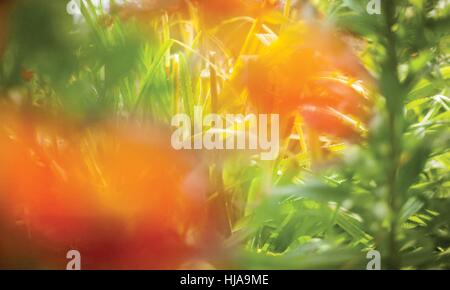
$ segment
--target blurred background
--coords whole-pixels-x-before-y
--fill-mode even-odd
[[[0,269],[66,269],[66,252],[77,249],[81,254],[82,269],[366,269],[370,249],[380,251],[382,269],[450,269],[449,114],[449,3],[445,0],[404,0],[380,1],[379,14],[369,13],[368,7],[378,1],[355,0],[57,0],[0,0]],[[277,113],[280,117],[280,155],[274,161],[262,161],[256,151],[174,151],[170,145],[171,117],[182,112],[193,118],[195,106],[201,106],[205,113],[230,114]],[[235,137],[249,128],[245,123],[224,129],[223,135]]]

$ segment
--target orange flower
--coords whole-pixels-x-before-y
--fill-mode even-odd
[[[9,224],[19,222],[24,226],[15,228],[16,232],[29,232],[28,247],[34,250],[37,256],[42,255],[38,264],[42,267],[64,269],[67,262],[65,254],[70,249],[79,250],[82,256],[82,267],[86,269],[110,268],[138,269],[143,268],[154,269],[176,268],[194,256],[203,239],[204,205],[203,197],[206,189],[207,180],[202,170],[196,169],[195,157],[184,152],[173,151],[164,132],[149,126],[136,131],[131,125],[120,128],[110,125],[103,125],[83,131],[63,132],[54,123],[36,119],[23,118],[17,114],[2,113],[0,119],[0,200]],[[7,239],[9,233],[4,233],[2,239]],[[14,248],[8,252],[21,251]]]
[[[298,111],[303,117],[306,124],[320,132],[346,138],[356,134],[354,126],[349,126],[349,122],[354,124],[368,119],[368,101],[351,79],[369,79],[367,73],[349,47],[328,29],[321,27],[315,27],[302,25],[289,28],[283,32],[278,39],[265,50],[259,58],[248,63],[248,68],[243,75],[245,84],[248,88],[250,99],[258,111],[266,113],[272,112],[281,114],[281,118],[287,118]]]

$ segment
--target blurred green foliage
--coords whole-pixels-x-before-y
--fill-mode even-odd
[[[328,178],[317,188],[300,185],[282,191],[300,197],[308,193],[305,200],[313,199],[322,204],[337,203],[335,216],[345,212],[353,213],[348,218],[349,224],[341,224],[336,217],[334,222],[337,233],[323,235],[322,240],[327,241],[332,245],[338,241],[340,246],[351,245],[360,248],[375,248],[382,253],[383,268],[449,268],[449,233],[448,146],[449,142],[448,119],[448,101],[449,76],[444,73],[448,70],[448,35],[449,7],[438,8],[442,1],[383,1],[381,15],[368,15],[365,11],[367,1],[335,1],[329,8],[330,19],[345,29],[358,35],[368,42],[364,59],[377,79],[380,90],[377,115],[373,121],[369,137],[366,144],[351,147],[346,150],[344,162],[324,173],[318,179]],[[338,239],[341,231],[348,233],[346,239]],[[296,236],[311,236],[307,231]]]
[[[240,228],[242,238],[247,241],[249,259],[242,263],[243,267],[253,263],[256,268],[364,268],[368,261],[363,253],[371,249],[377,249],[382,255],[382,268],[411,269],[450,268],[449,249],[450,236],[449,221],[450,198],[449,183],[449,97],[449,8],[444,1],[382,1],[382,14],[370,16],[366,11],[367,1],[317,1],[318,7],[326,11],[328,21],[366,41],[366,47],[361,57],[376,79],[380,90],[377,100],[377,111],[370,128],[367,142],[347,147],[343,154],[343,160],[335,165],[292,180],[291,184],[275,186],[271,193],[276,195],[268,199]]]

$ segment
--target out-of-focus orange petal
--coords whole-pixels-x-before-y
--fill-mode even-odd
[[[332,107],[341,112],[352,116],[364,121],[370,116],[370,108],[371,104],[369,99],[360,91],[358,91],[347,81],[340,80],[329,78],[320,78],[311,82],[308,88],[301,97],[301,104],[306,105],[311,105],[319,107]]]
[[[358,138],[360,134],[356,127],[354,123],[338,114],[334,111],[329,109],[311,106],[302,106],[299,110],[304,122],[308,127],[325,134],[349,140]]]
[[[249,61],[243,76],[244,82],[248,89],[250,100],[258,111],[262,113],[279,113],[282,119],[287,119],[294,113],[300,112],[306,114],[305,119],[310,119],[312,124],[316,124],[317,129],[325,133],[335,132],[339,136],[351,136],[350,132],[343,132],[344,129],[328,130],[326,126],[335,127],[334,117],[325,113],[329,107],[360,121],[367,121],[369,103],[364,94],[354,89],[350,83],[333,79],[332,75],[340,75],[348,79],[368,79],[367,73],[349,47],[332,31],[321,26],[297,25],[286,29],[256,60]],[[315,111],[300,109],[301,107],[314,108]],[[319,120],[322,115],[324,120]]]
[[[193,183],[206,182],[201,170],[196,170],[195,157],[185,152],[175,152],[169,145],[170,138],[151,126],[138,129],[131,125],[120,128],[110,125],[101,125],[87,130],[61,133],[54,124],[37,119],[24,118],[22,114],[2,112],[0,119],[0,200],[10,223],[19,222],[26,226],[17,228],[17,232],[28,232],[28,247],[45,254],[46,267],[65,267],[65,253],[72,248],[78,250],[83,254],[83,268],[154,268],[158,269],[175,268],[188,260],[194,253],[202,238],[203,228],[203,198],[205,186]],[[9,225],[10,230],[16,227]]]

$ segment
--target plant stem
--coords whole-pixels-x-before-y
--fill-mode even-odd
[[[219,221],[218,226],[220,231],[223,236],[228,237],[231,233],[230,214],[229,216],[228,203],[227,198],[223,182],[223,162],[219,152],[214,155],[214,165],[212,168],[212,178],[214,183],[216,195],[214,201],[215,205],[215,209],[218,213],[218,217],[216,217]],[[209,56],[210,61],[214,66],[209,66],[210,76],[211,104],[211,113],[217,114],[219,109],[219,89],[218,84],[217,73],[214,67],[216,66],[215,53],[210,51]]]
[[[391,269],[397,269],[401,268],[401,259],[399,251],[399,246],[397,241],[398,231],[398,217],[401,204],[401,196],[399,191],[398,193],[397,183],[399,167],[399,163],[401,152],[401,146],[402,130],[401,126],[402,120],[402,97],[395,94],[402,91],[399,79],[397,70],[398,64],[395,35],[392,29],[395,19],[395,5],[386,3],[384,6],[384,12],[386,24],[386,36],[387,42],[386,46],[387,56],[385,69],[389,74],[392,79],[390,84],[391,86],[389,92],[385,92],[388,106],[388,115],[390,155],[389,154],[390,169],[388,175],[388,181],[390,216],[389,249],[389,254],[388,267]]]

